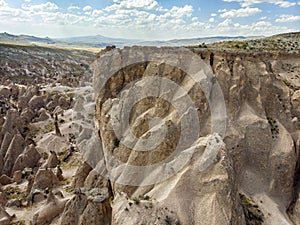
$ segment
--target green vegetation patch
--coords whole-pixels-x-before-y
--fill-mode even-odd
[[[23,193],[19,187],[8,186],[10,187],[6,187],[3,191],[6,195],[9,200],[14,199],[26,200],[26,197],[24,191]]]
[[[241,193],[239,193],[243,210],[246,220],[246,225],[262,225],[264,220],[264,215],[257,204],[249,197]]]

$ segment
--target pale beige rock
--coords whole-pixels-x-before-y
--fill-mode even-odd
[[[291,133],[300,128],[299,120],[293,119],[298,117],[299,98],[300,94],[295,89],[299,89],[300,79],[295,76],[291,80],[286,69],[288,64],[299,72],[299,59],[295,60],[295,56],[289,55],[279,55],[265,52],[259,53],[234,52],[205,49],[195,49],[194,52],[200,56],[207,64],[211,66],[222,89],[226,104],[227,112],[227,132],[224,140],[225,144],[222,152],[207,173],[198,173],[195,162],[200,159],[200,155],[195,155],[192,163],[174,177],[164,183],[146,187],[124,186],[112,182],[112,191],[116,197],[122,191],[129,199],[141,195],[148,194],[157,200],[156,207],[168,206],[177,215],[173,217],[183,224],[245,224],[237,190],[244,191],[258,203],[265,215],[272,214],[273,220],[266,216],[266,225],[272,224],[277,219],[283,224],[292,224],[285,212],[293,198],[295,170],[298,156],[294,144]],[[211,118],[207,101],[202,91],[196,86],[189,86],[189,78],[181,71],[168,65],[150,62],[124,68],[110,79],[100,93],[96,102],[98,123],[101,139],[108,151],[104,154],[112,154],[123,162],[136,166],[147,165],[161,161],[167,157],[176,144],[179,135],[176,125],[180,122],[175,110],[162,100],[144,99],[136,104],[130,115],[130,129],[138,137],[146,137],[150,134],[148,121],[155,116],[162,118],[170,128],[163,144],[148,154],[135,151],[123,145],[121,140],[117,140],[112,126],[111,113],[118,115],[114,104],[121,105],[124,100],[120,100],[120,96],[128,99],[128,90],[121,90],[132,81],[155,74],[170,79],[186,89],[198,109],[201,127],[200,136],[204,137],[210,133]],[[94,87],[101,87],[104,73],[99,72],[105,68],[105,62],[112,68],[122,64],[121,52],[134,59],[136,52],[143,52],[138,56],[140,61],[154,51],[158,52],[163,50],[152,48],[133,47],[120,50],[112,50],[99,55],[101,59],[96,61],[94,72]],[[152,224],[156,221],[140,221],[137,212],[125,212],[126,201],[115,199],[113,206],[112,217],[115,224]],[[119,166],[107,162],[106,167],[110,170]],[[138,81],[142,92],[146,92],[143,81]],[[134,175],[128,175],[127,180],[135,180]],[[157,215],[156,210],[150,210],[150,215]],[[131,139],[135,147],[141,144]],[[127,139],[124,133],[121,139]],[[269,201],[263,201],[263,197]]]
[[[1,206],[5,206],[8,200],[6,195],[5,194],[5,193],[0,191],[0,206],[3,205]]]
[[[28,126],[28,122],[29,124],[35,116],[34,112],[29,108],[27,108],[23,110],[20,116],[20,120],[22,124],[26,126],[27,124]]]
[[[65,110],[68,109],[68,108],[70,104],[69,103],[64,96],[61,96],[58,101],[59,106],[63,109]]]
[[[32,188],[35,189],[43,189],[55,187],[58,183],[58,180],[56,176],[51,169],[39,169],[37,172],[35,177],[34,180]]]
[[[79,224],[80,216],[83,212],[86,207],[88,201],[87,200],[87,196],[83,194],[77,194],[70,200],[67,203],[63,213],[61,217],[60,224],[61,225],[75,225]]]
[[[56,217],[60,215],[63,211],[67,200],[62,200],[58,199],[54,196],[52,192],[50,192],[50,193],[47,200],[47,204],[41,208],[41,209],[36,212],[33,218],[33,224],[36,225],[44,225],[48,224]]]
[[[12,217],[7,213],[4,207],[0,205],[0,224],[3,225],[8,225],[12,224],[10,222],[12,221]]]
[[[4,160],[5,162],[2,173],[11,176],[12,174],[12,170],[15,163],[20,154],[23,153],[25,146],[25,141],[21,135],[20,134],[16,134],[13,138],[9,146],[6,154]]]
[[[7,132],[5,132],[4,138],[2,142],[0,151],[0,155],[3,159],[3,161],[6,154],[8,148],[13,138],[13,135],[11,133]]]
[[[0,94],[1,98],[9,98],[11,94],[11,93],[10,89],[5,87],[1,87],[0,90]]]
[[[1,133],[6,134],[4,133],[8,132],[12,134],[16,134],[15,133],[16,130],[21,131],[21,125],[19,119],[19,112],[13,109],[9,109],[6,114],[6,119],[2,127]]]
[[[41,155],[40,154],[37,150],[34,145],[29,145],[31,146],[27,146],[24,151],[17,159],[15,163],[12,171],[14,172],[18,170],[24,171],[23,170],[23,169],[28,168],[33,168],[37,166],[40,159],[41,159]]]
[[[21,207],[22,205],[22,203],[20,199],[10,199],[12,200],[8,200],[6,204],[6,207]]]
[[[22,181],[22,171],[20,170],[18,170],[14,172],[13,175],[13,181],[17,183],[18,184],[20,184]]]
[[[77,170],[75,175],[75,179],[73,180],[72,187],[77,188],[83,187],[86,179],[92,169],[90,165],[87,163],[82,163],[84,164],[80,166]]]
[[[28,103],[28,105],[30,108],[30,109],[34,110],[38,110],[45,106],[44,99],[44,97],[42,96],[33,96]]]
[[[31,199],[31,203],[38,203],[48,198],[47,197],[47,196],[43,191],[37,189],[33,190],[33,191],[30,197]]]
[[[59,164],[60,166],[60,161],[57,156],[56,152],[50,150],[50,155],[49,157],[43,166],[43,168],[54,168],[58,166]]]
[[[49,119],[50,117],[47,113],[47,112],[43,107],[40,111],[39,109],[38,115],[39,114],[38,118],[35,120],[36,122],[45,121]]]
[[[12,184],[13,183],[13,179],[4,174],[1,176],[0,177],[0,184],[4,186],[5,185]]]

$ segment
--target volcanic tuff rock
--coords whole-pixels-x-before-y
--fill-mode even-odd
[[[214,85],[217,80],[222,90],[226,104],[227,128],[223,140],[220,133],[212,133],[211,108],[207,100],[213,93],[205,96],[203,91],[210,89],[209,85],[198,87],[192,83],[188,75],[179,68],[162,62],[143,62],[151,53],[165,50],[173,53],[179,48],[145,48],[137,47],[120,49],[108,48],[97,55],[94,78],[96,86],[103,81],[103,69],[119,67],[124,59],[143,61],[120,69],[106,83],[103,90],[95,93],[97,98],[95,103],[91,86],[75,88],[79,83],[89,84],[90,79],[80,82],[84,74],[88,76],[91,72],[86,66],[92,59],[92,54],[35,47],[0,46],[3,57],[0,61],[0,98],[0,224],[22,223],[45,224],[204,224],[258,224],[271,225],[300,224],[300,183],[299,179],[300,113],[300,77],[299,46],[285,49],[285,44],[290,45],[289,35],[284,35],[285,41],[269,38],[264,46],[264,40],[241,43],[220,43],[226,50],[218,49],[219,44],[201,48],[189,48],[203,60],[215,75],[211,80]],[[186,91],[197,108],[186,109],[187,102],[183,101],[180,108],[186,112],[196,112],[200,121],[199,134],[189,148],[183,150],[181,155],[174,151],[182,132],[179,128],[187,113],[181,116],[174,106],[164,99],[151,97],[137,101],[130,113],[129,126],[138,141],[126,132],[117,138],[112,125],[117,122],[116,117],[126,110],[119,107],[130,98],[129,83],[135,81],[142,94],[148,92],[146,79],[152,76],[161,77],[171,80]],[[188,156],[191,160],[167,179],[153,184],[139,187],[138,184],[155,179],[156,171],[149,171],[142,176],[137,176],[138,172],[130,173],[120,166],[120,162],[135,166],[142,171],[143,166],[164,162],[161,172],[173,173],[171,165],[175,166],[181,156]],[[124,140],[129,141],[133,147],[141,147],[152,134],[158,144],[151,152],[135,151],[124,145]],[[71,123],[78,120],[84,125],[94,119],[96,106],[97,131],[87,126],[80,127],[72,134]],[[179,60],[190,66],[191,60],[176,54],[171,56],[171,62]],[[150,83],[153,89],[165,88],[160,82]],[[107,151],[99,152],[99,135]],[[84,162],[76,149],[83,148],[88,151],[83,154]],[[159,133],[166,128],[166,132],[161,144]],[[110,155],[114,155],[121,162],[111,161]],[[75,92],[83,95],[74,101]],[[274,39],[278,48],[266,49],[273,45]],[[18,204],[21,208],[7,207]],[[190,129],[189,134],[194,135],[194,129]],[[16,141],[21,141],[22,146],[17,146]],[[27,53],[35,55],[31,60]],[[121,173],[115,173],[114,169],[120,169]],[[127,57],[118,57],[123,52]],[[165,94],[172,93],[172,90],[166,90]],[[194,121],[188,120],[191,126]],[[17,57],[21,64],[16,63]],[[180,95],[179,101],[185,96]],[[123,183],[116,182],[119,178]],[[236,44],[234,48],[227,47]]]
[[[263,224],[293,224],[286,212],[287,208],[293,207],[298,195],[296,177],[299,159],[299,135],[295,135],[300,127],[297,91],[300,87],[300,55],[282,53],[235,51],[226,51],[206,49],[192,49],[195,53],[211,67],[223,92],[227,111],[227,128],[222,149],[213,163],[205,172],[200,172],[197,166],[206,144],[196,145],[196,152],[188,165],[173,177],[159,184],[143,187],[125,186],[111,181],[114,198],[112,209],[112,224],[149,224],[158,223],[157,218],[166,218],[184,224],[245,224],[245,219],[240,199],[239,192],[249,196],[257,205],[263,218],[253,216],[251,220],[263,221]],[[121,97],[126,95],[126,89],[121,90],[132,81],[154,75],[169,78],[182,87],[187,83],[188,77],[184,72],[165,63],[143,62],[122,68],[107,81],[97,100],[97,116],[101,139],[109,154],[113,155],[123,162],[138,166],[159,162],[169,156],[176,145],[176,141],[180,135],[178,131],[179,119],[174,109],[161,99],[144,99],[136,103],[130,117],[130,127],[133,133],[139,137],[147,137],[150,133],[148,124],[150,117],[159,116],[162,120],[159,125],[168,124],[168,132],[163,143],[149,153],[134,151],[122,144],[126,134],[118,141],[112,126],[110,117],[116,108],[114,104],[123,104]],[[207,100],[203,92],[196,85],[187,90],[198,110],[201,138],[210,139],[211,118]],[[134,52],[145,53],[138,56],[142,59],[152,52],[159,52],[159,49],[134,47],[132,48],[116,49],[103,53],[95,64],[95,86],[103,78],[104,74],[98,73],[105,58],[110,60],[111,65],[122,65],[121,55],[129,55]],[[144,204],[140,204],[133,208],[129,207],[130,199],[141,198],[138,196],[150,196],[152,208],[144,209]],[[107,171],[118,168],[116,164],[111,165],[105,152]],[[159,217],[159,208],[168,208],[173,214],[166,213]],[[129,180],[135,180],[134,175],[126,174],[125,169],[123,174]],[[143,86],[143,79],[137,85]],[[145,215],[144,219],[140,219],[140,215]]]
[[[33,224],[36,225],[45,225],[50,223],[48,222],[50,222],[61,213],[62,213],[65,206],[67,200],[66,199],[62,199],[62,200],[55,197],[52,192],[48,195],[47,204],[37,212],[36,213],[33,218]]]

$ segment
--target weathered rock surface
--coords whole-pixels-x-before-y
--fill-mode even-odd
[[[23,137],[19,134],[16,134],[13,138],[9,146],[4,159],[4,165],[2,173],[7,175],[10,176],[12,175],[12,170],[15,163],[20,154],[23,153],[25,146],[25,141]]]
[[[4,192],[0,192],[0,205],[5,206],[8,200],[7,197]]]
[[[33,218],[33,224],[36,225],[45,225],[51,223],[52,220],[63,212],[66,202],[66,200],[61,200],[56,198],[53,194],[54,193],[50,193],[47,200],[47,204],[36,213]]]
[[[109,47],[98,55],[94,67],[94,87],[104,86],[94,94],[90,86],[77,89],[70,87],[78,85],[83,70],[90,73],[84,62],[74,63],[72,50],[63,58],[62,51],[45,49],[37,54],[40,58],[33,58],[28,62],[22,63],[22,67],[11,70],[12,64],[1,64],[4,77],[0,81],[5,87],[0,87],[0,224],[11,224],[21,222],[40,224],[90,225],[95,224],[164,224],[243,225],[247,224],[264,225],[291,225],[300,223],[300,153],[300,76],[299,46],[296,50],[267,51],[247,50],[223,50],[211,48],[190,48],[206,63],[202,72],[211,74],[211,79],[200,79],[201,88],[194,84],[189,72],[196,66],[188,55],[171,54],[167,60],[147,60],[152,53],[173,52],[175,48],[136,47],[120,49]],[[221,97],[214,92],[206,92],[216,85],[216,81],[220,84],[226,107],[226,114],[221,100],[210,106],[207,100]],[[135,102],[129,113],[128,124],[117,127],[118,122],[128,111],[124,105],[140,98],[141,92],[145,98]],[[16,85],[6,77],[25,75],[29,70],[35,78],[19,81],[27,86]],[[38,62],[48,57],[51,67],[60,68],[54,73],[38,63],[31,68],[32,60]],[[176,88],[171,88],[152,77],[167,79],[183,89],[184,93]],[[224,114],[227,118],[227,132],[212,132],[213,128],[221,126]],[[199,116],[200,127],[194,129],[197,122],[188,116],[191,111]],[[147,146],[149,136],[155,146],[151,151],[139,151]],[[78,120],[77,129],[72,136],[71,115],[75,110],[73,122]],[[189,144],[177,152],[176,148],[181,138]],[[6,47],[4,58],[15,54],[10,47]],[[71,100],[76,92],[84,94],[75,103]],[[87,150],[82,156],[87,162],[82,162],[77,148]],[[94,119],[96,106],[96,128],[87,126]],[[105,84],[106,71],[115,69]],[[176,104],[171,104],[164,97],[173,96]],[[30,52],[39,48],[17,47]],[[192,129],[180,129],[185,121]],[[181,62],[181,67],[171,65],[176,61]],[[60,63],[53,61],[52,57],[60,57]],[[150,90],[158,96],[147,97]],[[195,105],[190,107],[187,95]],[[125,61],[131,62],[129,66],[121,65]],[[131,99],[132,90],[138,90]],[[5,48],[0,44],[0,53]],[[100,143],[105,149],[100,152]]]
[[[17,159],[15,163],[12,171],[14,172],[18,170],[24,171],[23,170],[23,169],[28,168],[32,168],[36,167],[41,157],[40,153],[38,152],[34,146],[35,145],[29,145],[31,146],[27,146],[24,151]]]
[[[55,187],[58,183],[59,182],[58,179],[54,173],[51,169],[39,169],[36,174],[33,185],[32,189],[42,189],[42,190],[47,188],[51,188]]]
[[[263,224],[274,224],[274,221],[280,221],[280,224],[293,224],[285,213],[293,199],[295,183],[294,177],[299,156],[295,143],[300,140],[294,140],[292,134],[300,127],[297,119],[299,111],[297,90],[300,83],[300,77],[296,74],[300,72],[299,61],[295,55],[270,53],[225,52],[214,50],[194,49],[195,54],[199,55],[212,69],[221,87],[225,100],[227,112],[227,128],[224,140],[224,145],[213,164],[204,172],[200,172],[197,166],[203,152],[203,147],[198,147],[190,163],[174,176],[160,184],[142,187],[136,187],[128,185],[120,185],[112,179],[112,191],[115,198],[112,205],[112,224],[147,224],[160,223],[155,220],[142,220],[139,215],[151,215],[157,218],[159,209],[166,207],[174,212],[173,216],[165,214],[173,221],[178,220],[180,224],[246,224],[240,199],[238,192],[245,193],[252,198],[265,216]],[[160,99],[142,100],[137,103],[130,115],[130,128],[137,137],[148,137],[152,132],[148,125],[149,118],[156,116],[163,118],[159,125],[168,124],[168,131],[164,143],[149,153],[134,151],[121,143],[128,137],[127,133],[122,133],[122,139],[118,140],[112,125],[112,115],[117,115],[116,106],[126,102],[121,98],[128,95],[129,91],[124,87],[132,81],[151,76],[167,77],[179,85],[187,88],[188,76],[178,69],[164,63],[144,62],[123,68],[112,77],[104,86],[97,100],[97,116],[101,139],[107,151],[104,155],[108,171],[118,168],[118,164],[110,164],[109,155],[113,155],[121,161],[131,165],[139,166],[152,164],[163,160],[170,155],[176,146],[179,135],[177,125],[180,119],[173,108]],[[140,59],[147,59],[147,55],[161,50],[153,48],[146,48],[134,47],[121,50],[116,49],[103,53],[95,64],[95,82],[96,88],[104,80],[105,70],[102,63],[107,63],[115,67],[122,64],[124,59],[120,55],[132,56],[138,51]],[[194,86],[190,86],[187,90],[197,108],[201,126],[200,133],[202,137],[210,138],[210,125],[211,117],[206,97],[203,92]],[[138,206],[132,213],[128,207],[128,200],[147,195],[152,198],[153,209],[143,210]],[[136,180],[136,174],[127,174],[124,170],[117,176],[121,179],[124,173],[128,180]],[[144,83],[142,79],[136,84],[143,88]],[[294,70],[286,72],[287,65]],[[140,144],[132,139],[135,147]],[[140,178],[141,183],[145,182]]]
[[[87,187],[82,189],[78,189],[74,197],[68,202],[61,218],[60,225],[72,225],[70,224],[78,225],[89,224],[106,225],[111,224],[111,207],[109,201],[109,197],[110,195],[107,188],[97,188],[89,190]]]
[[[7,213],[3,206],[0,205],[0,224],[3,225],[8,225],[12,224],[10,223],[12,220],[11,216]]]

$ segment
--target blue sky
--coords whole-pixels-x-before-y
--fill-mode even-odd
[[[213,36],[264,35],[266,36],[285,32],[300,31],[300,0],[185,0],[71,0],[67,1],[55,0],[0,0],[0,32],[6,32],[16,34],[27,34],[44,37],[61,37],[95,35],[99,34],[110,37],[141,39],[150,40],[159,39],[164,40],[171,39]]]

